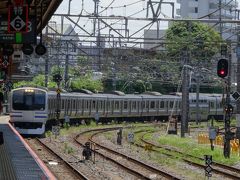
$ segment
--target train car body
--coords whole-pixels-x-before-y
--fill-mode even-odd
[[[67,115],[71,122],[80,122],[82,119],[87,120],[94,119],[98,122],[108,122],[113,120],[118,121],[137,121],[154,120],[167,121],[169,117],[174,116],[181,120],[182,95],[162,95],[158,93],[134,94],[100,94],[72,93],[62,92],[60,100],[60,118],[62,122]],[[57,99],[57,93],[53,91],[48,91],[41,88],[23,87],[11,91],[9,100],[10,104],[10,120],[11,122],[21,134],[43,134],[45,131],[46,123],[55,118]],[[196,119],[197,111],[200,118],[200,122],[211,118],[223,118],[223,113],[222,100],[220,95],[215,96],[204,94],[200,94],[198,102],[196,100],[196,94],[189,94],[189,112],[190,120],[192,121]]]
[[[45,126],[46,122],[48,119],[48,104],[46,103],[48,98],[46,90],[37,88],[19,88],[11,91],[9,100],[10,106],[10,121],[19,132],[19,133],[24,134],[43,134],[45,131]]]

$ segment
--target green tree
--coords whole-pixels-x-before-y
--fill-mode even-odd
[[[14,83],[14,88],[18,88],[17,87],[30,85],[31,86],[40,86],[44,87],[45,85],[45,75],[40,75],[42,74],[35,76],[32,81],[20,81],[16,83]],[[53,88],[57,87],[56,83],[54,82],[50,79],[48,84],[48,88]]]
[[[211,27],[206,24],[201,23],[197,22],[174,22],[167,31],[166,34],[166,39],[167,47],[166,45],[167,52],[170,57],[181,57],[182,53],[182,51],[186,49],[190,51],[191,56],[191,60],[192,62],[205,60],[206,61],[210,61],[214,55],[218,52],[219,52],[220,44],[224,43],[221,37],[218,32]]]
[[[72,91],[77,91],[81,89],[85,89],[89,90],[93,92],[103,91],[103,84],[101,80],[93,80],[91,74],[87,74],[89,75],[79,77],[77,78],[72,79],[72,80],[70,84],[70,89],[72,89]]]
[[[135,92],[142,93],[146,91],[146,84],[145,86],[144,81],[140,80],[136,80],[133,85],[134,89]]]

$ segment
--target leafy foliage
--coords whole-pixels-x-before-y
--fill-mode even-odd
[[[70,88],[74,91],[76,91],[82,89],[87,89],[93,92],[95,92],[102,91],[103,89],[103,85],[101,81],[99,80],[93,80],[91,76],[92,75],[86,75],[88,76],[83,76],[76,78],[75,79],[71,81]]]
[[[191,61],[196,61],[203,60],[208,61],[219,51],[220,45],[223,41],[218,32],[216,31],[211,27],[206,24],[195,22],[174,22],[171,27],[167,30],[166,35],[166,39],[167,44],[166,48],[168,52],[168,53],[171,57],[175,56],[179,56],[178,57],[182,55],[182,51],[186,49],[190,50],[191,56]]]
[[[45,85],[45,76],[40,74],[40,75],[35,76],[32,81],[20,81],[16,83],[14,83],[14,88],[18,88],[17,87],[30,85],[31,86],[40,86],[44,87]],[[48,87],[56,87],[56,83],[51,81],[50,81],[48,85]]]

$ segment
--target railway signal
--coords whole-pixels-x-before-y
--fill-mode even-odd
[[[62,80],[62,76],[59,74],[55,74],[53,77],[53,81],[57,83],[60,83]]]
[[[223,56],[227,56],[227,44],[222,44],[221,47],[221,55]]]
[[[228,74],[228,60],[226,59],[221,59],[218,61],[217,70],[217,75],[222,78],[225,78]]]

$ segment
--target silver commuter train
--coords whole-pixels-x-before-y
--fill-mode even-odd
[[[182,98],[180,94],[174,95],[161,95],[160,93],[153,92],[146,94],[130,94],[126,95],[122,93],[110,94],[77,93],[61,93],[60,114],[60,119],[64,119],[67,114],[72,122],[78,122],[82,119],[86,120],[94,119],[102,122],[106,122],[114,120],[118,121],[153,120],[168,120],[169,117],[173,115],[181,119],[181,100]],[[55,91],[49,91],[43,88],[25,87],[12,90],[9,97],[10,109],[10,121],[21,134],[44,134],[46,128],[46,124],[55,118],[56,105],[57,103]],[[221,95],[200,94],[199,101],[199,112],[201,120],[206,120],[210,118],[221,119],[223,118],[223,111]],[[190,107],[189,111],[191,121],[196,118],[196,94],[190,94],[189,99]]]

